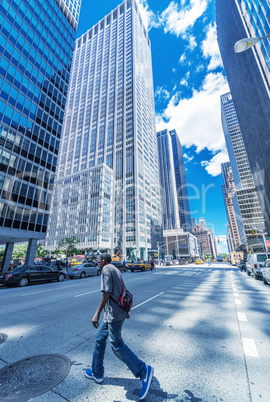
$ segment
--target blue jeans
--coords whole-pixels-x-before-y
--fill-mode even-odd
[[[94,376],[101,379],[104,375],[104,368],[103,363],[106,346],[106,342],[109,335],[111,347],[115,355],[123,362],[127,365],[136,378],[144,379],[146,375],[146,367],[145,363],[138,358],[123,342],[121,334],[122,326],[125,320],[121,321],[117,321],[109,323],[103,321],[99,329],[96,337],[95,346],[92,363],[92,369]]]

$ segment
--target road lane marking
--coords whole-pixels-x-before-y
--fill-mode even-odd
[[[64,287],[56,288],[42,291],[29,293],[25,294],[21,294],[22,297],[25,296],[37,294],[42,293],[53,291],[57,290],[68,289],[72,287],[76,287],[80,285],[71,285],[73,286],[68,286]]]
[[[241,301],[242,300],[236,299],[235,300],[235,304],[241,305],[242,304]]]
[[[239,293],[233,293],[234,297],[239,297]]]
[[[237,312],[238,318],[238,320],[243,322],[247,322],[247,318],[245,313],[243,313]]]
[[[139,304],[132,308],[132,310],[133,310],[152,300],[157,297],[165,293],[166,292],[162,292],[154,296]]]
[[[255,343],[253,339],[243,338],[242,337],[243,346],[245,355],[247,356],[254,357],[258,358],[259,357]]]
[[[100,292],[100,288],[99,290],[96,290],[88,292],[82,294],[76,295],[73,297],[78,297],[89,294],[97,292]]]

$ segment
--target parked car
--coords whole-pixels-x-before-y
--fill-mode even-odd
[[[246,264],[244,260],[241,260],[237,265],[240,270],[242,271],[242,270],[246,271]]]
[[[268,253],[251,253],[253,254],[249,254],[247,259],[246,266],[246,272],[249,277],[252,273],[254,276],[254,278],[258,280],[258,279],[262,277],[261,270],[266,259],[270,259],[270,254]]]
[[[118,268],[121,272],[123,272],[121,271],[127,272],[128,269],[126,265],[120,262],[116,261],[112,261],[111,264]]]
[[[0,283],[9,286],[17,285],[21,287],[27,286],[30,283],[45,282],[49,282],[53,280],[57,280],[58,282],[62,282],[66,277],[65,273],[56,269],[53,269],[44,265],[35,265],[33,266],[19,266],[15,269],[11,271],[5,272],[0,275]]]
[[[195,264],[202,264],[205,262],[203,260],[199,258],[200,259],[197,259],[195,260]]]
[[[84,278],[87,276],[95,275],[99,275],[101,274],[101,270],[100,269],[95,263],[91,262],[87,262],[80,265],[71,266],[71,267],[66,269],[66,274],[70,279],[77,278]]]
[[[152,270],[151,264],[144,261],[137,261],[130,265],[129,265],[128,269],[130,269],[132,273],[133,272],[136,270],[144,271],[148,270]]]
[[[263,268],[261,268],[261,274],[264,284],[270,284],[270,259],[266,259],[264,263]]]

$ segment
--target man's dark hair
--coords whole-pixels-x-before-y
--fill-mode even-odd
[[[101,254],[101,261],[102,261],[104,260],[106,264],[110,263],[111,262],[111,258],[110,254],[106,253],[102,253],[104,254]]]

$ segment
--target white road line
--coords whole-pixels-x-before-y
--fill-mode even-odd
[[[161,295],[165,293],[166,292],[162,292],[158,294],[149,299],[148,299],[145,301],[139,304],[134,307],[132,307],[132,311],[133,310],[148,302]]]
[[[239,322],[240,321],[247,322],[247,318],[245,313],[243,313],[237,312]]]
[[[239,297],[239,293],[233,293],[234,297]]]
[[[241,305],[242,304],[241,301],[242,300],[236,299],[235,300],[235,304]]]
[[[21,294],[22,297],[25,296],[37,294],[42,293],[58,290],[67,289],[72,287],[76,287],[80,285],[71,285],[73,286],[68,286],[64,287],[51,289],[42,291],[29,293],[25,294]]]
[[[254,340],[253,339],[243,338],[242,337],[243,346],[245,355],[247,356],[254,357],[258,358],[259,357]]]
[[[93,293],[98,292],[100,292],[100,288],[99,290],[92,291],[77,295],[73,296],[75,297],[78,297]]]

